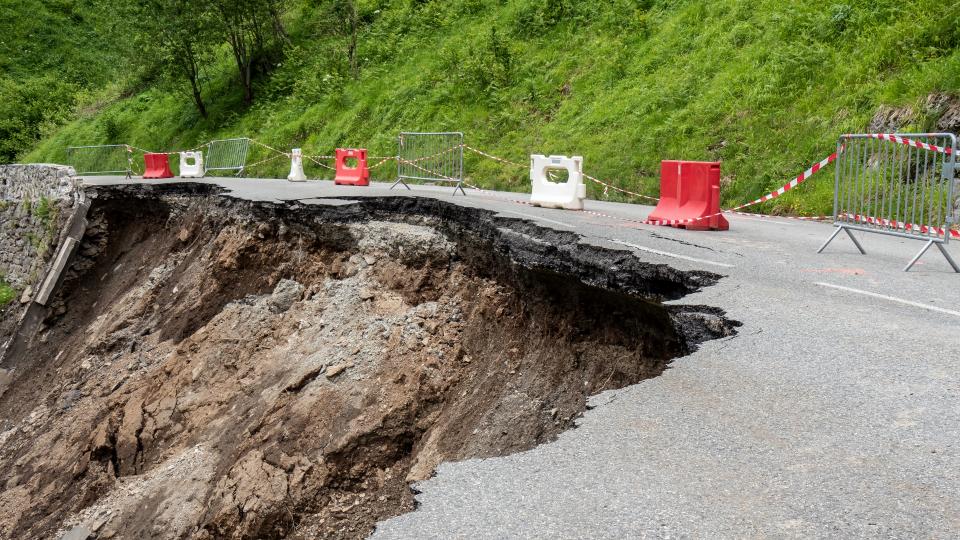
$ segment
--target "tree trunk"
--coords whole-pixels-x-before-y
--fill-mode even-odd
[[[358,23],[358,17],[356,4],[355,0],[351,0],[350,5],[350,14],[351,36],[348,53],[352,77],[357,80],[359,74],[358,65],[356,56]]]
[[[204,119],[208,118],[208,113],[204,104],[200,90],[194,78],[191,78],[191,82],[194,102],[199,112]]]
[[[204,119],[208,118],[208,114],[202,98],[201,88],[199,83],[200,69],[195,50],[189,42],[183,45],[183,50],[185,57],[185,70],[190,83],[194,102],[199,112]]]
[[[244,92],[244,100],[247,105],[252,104],[253,100],[252,77],[252,61],[248,57],[243,80]]]

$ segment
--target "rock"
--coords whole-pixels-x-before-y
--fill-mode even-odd
[[[177,236],[177,238],[180,242],[184,243],[188,241],[190,237],[190,232],[187,228],[182,228],[179,232]]]
[[[83,526],[76,526],[68,532],[63,536],[62,535],[61,540],[85,540],[90,539],[93,533],[87,528]]]
[[[82,392],[78,390],[74,389],[67,392],[64,397],[60,405],[60,410],[66,410],[72,407],[82,396]]]
[[[28,286],[23,292],[20,298],[20,303],[25,304],[30,303],[33,291],[32,286]]]
[[[304,290],[304,286],[297,282],[292,280],[284,279],[278,283],[268,301],[271,310],[275,313],[282,313],[288,311],[292,306],[296,302],[302,297]]]
[[[372,265],[376,263],[377,259],[374,255],[367,254],[362,257],[363,258],[367,265]]]
[[[374,298],[375,294],[371,290],[367,289],[362,289],[359,293],[359,298],[364,301],[372,300]]]
[[[329,380],[344,372],[351,365],[348,363],[341,363],[328,367],[326,370],[325,375]]]
[[[904,126],[912,122],[915,116],[913,109],[909,106],[900,108],[887,106],[881,106],[875,114],[867,128],[870,133],[894,133],[900,130]]]

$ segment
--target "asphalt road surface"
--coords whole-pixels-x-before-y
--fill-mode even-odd
[[[716,306],[743,324],[737,336],[704,344],[695,354],[676,360],[663,376],[594,397],[578,428],[565,433],[556,441],[513,456],[443,464],[433,479],[417,484],[419,509],[380,524],[374,538],[848,537],[960,537],[960,279],[934,248],[907,274],[901,269],[923,245],[918,241],[873,234],[857,234],[869,255],[860,255],[846,236],[839,236],[822,255],[815,251],[833,230],[829,224],[729,215],[730,232],[694,232],[622,220],[645,218],[651,207],[589,201],[585,212],[540,209],[510,202],[529,198],[521,194],[485,192],[453,197],[451,187],[413,186],[413,191],[334,186],[329,182],[290,183],[284,180],[208,179],[232,190],[232,195],[257,200],[299,200],[311,204],[343,204],[328,197],[399,196],[435,197],[582,235],[582,242],[630,251],[642,260],[726,275],[718,284],[680,302]],[[88,183],[119,183],[120,178],[89,178]],[[948,250],[960,261],[956,242]]]

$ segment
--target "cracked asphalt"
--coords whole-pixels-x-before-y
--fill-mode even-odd
[[[281,180],[207,179],[246,199],[300,201],[306,204],[349,204],[341,199],[388,195],[433,197],[497,211],[507,218],[531,220],[545,227],[578,232],[582,242],[630,251],[643,260],[724,274],[720,283],[678,302],[720,307],[743,325],[736,337],[705,343],[695,354],[676,360],[662,376],[594,397],[578,428],[562,434],[558,441],[507,457],[442,464],[434,478],[417,484],[419,509],[379,524],[374,538],[563,538],[894,537],[957,538],[960,534],[960,304],[960,278],[933,249],[907,274],[900,270],[923,245],[918,241],[873,234],[857,234],[869,254],[860,256],[848,238],[838,237],[821,256],[815,252],[832,231],[830,224],[730,215],[730,232],[696,232],[637,224],[651,207],[588,201],[584,212],[539,209],[510,201],[527,199],[521,194],[487,192],[451,197],[452,188],[414,186],[413,191],[333,186],[330,182],[291,183]],[[125,183],[119,178],[89,178],[91,184]],[[960,250],[955,242],[948,249],[960,261]]]

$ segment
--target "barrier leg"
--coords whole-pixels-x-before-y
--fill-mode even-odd
[[[468,196],[467,195],[465,191],[462,186],[462,182],[458,182],[454,189],[453,196],[456,196],[458,189],[464,196]]]
[[[844,228],[843,229],[847,234],[855,245],[862,255],[866,255],[866,252],[860,243],[853,234],[850,229]]]
[[[826,248],[840,233],[844,229],[838,226],[824,244],[818,249],[817,253],[819,254],[823,252]]]
[[[931,240],[927,242],[921,250],[909,263],[904,269],[903,272],[908,272],[915,264],[928,250],[935,242]]]
[[[960,273],[960,267],[955,261],[946,249],[944,243],[935,243],[942,254],[956,273]]]
[[[393,184],[390,189],[391,190],[399,184],[401,184],[409,190],[411,190],[410,186],[400,178],[398,178]]]
[[[836,230],[833,233],[822,246],[818,249],[817,254],[822,253],[831,242],[839,235],[841,231],[845,232],[849,237],[862,255],[866,255],[866,252],[860,243],[855,237],[850,230],[842,226],[837,226]]]

